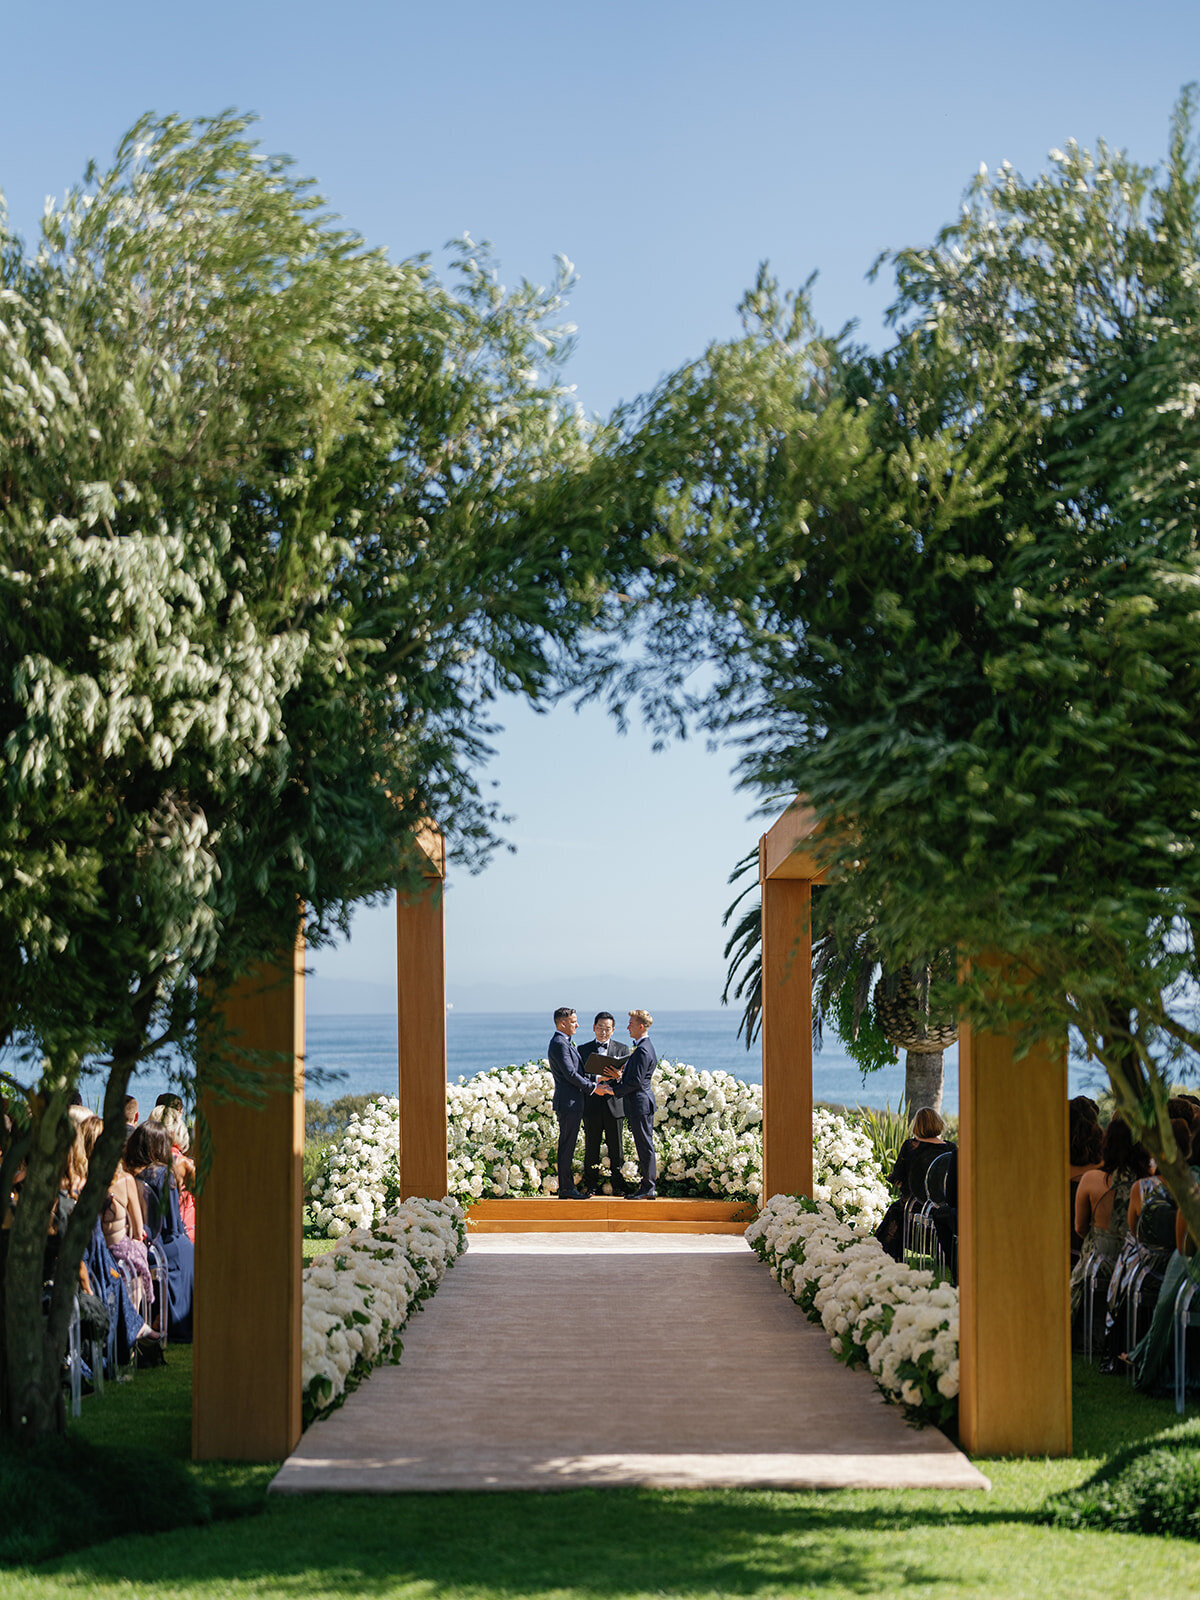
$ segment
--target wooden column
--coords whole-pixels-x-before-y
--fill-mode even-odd
[[[764,1168],[764,1199],[778,1193],[813,1193],[812,1104],[811,882],[797,878],[773,878],[766,875],[766,841],[760,847],[760,882],[762,894],[762,1045]]]
[[[973,1454],[1069,1455],[1072,1442],[1069,1280],[1067,1045],[1039,1046],[1017,1059],[1011,1037],[964,1028],[960,1032],[959,1083],[960,1438]]]
[[[289,1455],[301,1435],[302,1168],[304,1143],[304,938],[299,934],[290,958],[260,969],[233,988],[224,1006],[225,1025],[242,1047],[261,1054],[257,1063],[273,1082],[263,1104],[249,1108],[203,1094],[200,1107],[207,1124],[212,1162],[198,1201],[195,1258],[193,1458],[273,1461]]]
[[[444,936],[444,839],[431,829],[418,839],[427,862],[427,887],[415,896],[397,898],[398,1095],[400,1104],[400,1172],[402,1197],[444,1198],[447,1192],[446,1036]]]

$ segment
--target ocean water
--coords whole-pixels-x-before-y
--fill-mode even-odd
[[[396,1094],[397,1081],[396,1023],[392,1013],[314,1016],[306,1020],[306,1059],[312,1096],[328,1101],[344,1094]],[[553,1029],[552,1021],[540,1013],[474,1013],[451,1011],[447,1015],[447,1076],[453,1082],[493,1068],[544,1057]],[[748,1082],[761,1082],[761,1048],[756,1044],[748,1053],[737,1036],[737,1014],[729,1010],[657,1013],[651,1035],[660,1057],[693,1065],[700,1070],[722,1070]],[[854,1062],[828,1042],[814,1058],[814,1097],[819,1101],[845,1105],[898,1106],[903,1093],[904,1072],[902,1063],[864,1076]],[[148,1063],[132,1084],[144,1112],[171,1083],[170,1063]],[[958,1110],[957,1050],[947,1051],[944,1107]],[[1072,1066],[1071,1093],[1094,1092],[1097,1080],[1094,1069]],[[103,1087],[94,1079],[85,1088],[85,1100],[94,1104]],[[579,1042],[592,1037],[590,1028],[580,1027]]]
[[[323,1100],[347,1093],[396,1093],[396,1024],[392,1015],[310,1017],[307,1023],[307,1064],[322,1076],[339,1070],[346,1075],[337,1081],[319,1082],[310,1091]],[[469,1013],[452,1011],[447,1014],[447,1077],[452,1082],[497,1067],[545,1057],[554,1023],[540,1013]],[[688,1063],[701,1070],[722,1070],[748,1082],[762,1082],[761,1048],[757,1042],[748,1053],[737,1035],[737,1015],[728,1011],[656,1012],[651,1036],[660,1057]],[[841,1052],[825,1050],[814,1062],[814,1087],[816,1098],[845,1104],[896,1105],[904,1088],[901,1066],[862,1078],[859,1068]],[[947,1089],[957,1101],[956,1059],[948,1069]],[[576,1042],[592,1038],[591,1028],[582,1025]],[[629,1041],[622,1028],[617,1036]]]

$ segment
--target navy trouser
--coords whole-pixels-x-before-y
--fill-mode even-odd
[[[575,1188],[573,1164],[583,1112],[582,1103],[556,1111],[559,1128],[556,1161],[558,1192],[562,1194]]]
[[[625,1121],[634,1142],[642,1185],[652,1186],[656,1183],[657,1166],[653,1142],[653,1118],[656,1103],[652,1095],[637,1093],[624,1095]]]

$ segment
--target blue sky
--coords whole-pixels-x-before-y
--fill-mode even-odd
[[[1002,7],[895,1],[675,0],[410,4],[408,0],[181,5],[8,4],[0,32],[0,181],[17,227],[31,233],[47,193],[61,193],[147,109],[202,116],[231,106],[259,113],[263,145],[292,155],[351,226],[398,256],[432,251],[464,231],[493,242],[506,275],[546,279],[555,251],[570,255],[581,275],[571,312],[581,331],[570,377],[588,411],[608,411],[736,327],[735,304],[765,257],[786,284],[819,270],[815,310],[828,327],[857,317],[868,340],[878,340],[888,284],[863,281],[880,251],[925,241],[952,215],[980,161],[1038,170],[1051,146],[1103,137],[1149,163],[1162,158],[1170,109],[1183,83],[1200,76],[1200,7],[1195,0],[1144,0],[1141,5],[1013,0]],[[467,1007],[558,983],[611,973],[612,1005],[714,1006],[720,993],[726,876],[760,831],[751,798],[734,792],[728,755],[693,743],[657,756],[639,733],[621,740],[598,713],[540,716],[507,705],[492,771],[518,850],[475,879],[452,875],[447,927],[449,998]],[[390,914],[364,911],[350,949],[316,958],[321,980],[391,981]],[[635,778],[626,797],[588,785],[594,771]]]

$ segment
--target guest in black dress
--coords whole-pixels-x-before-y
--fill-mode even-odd
[[[892,1203],[876,1231],[876,1236],[885,1250],[897,1261],[901,1260],[903,1245],[903,1220],[906,1206],[923,1204],[927,1198],[925,1180],[929,1167],[936,1158],[955,1147],[943,1138],[944,1122],[940,1114],[931,1108],[925,1106],[915,1113],[912,1125],[912,1134],[901,1148],[888,1181],[898,1193],[898,1198]]]

